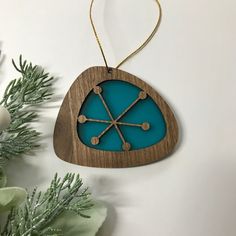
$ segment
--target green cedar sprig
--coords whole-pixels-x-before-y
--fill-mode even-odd
[[[50,223],[58,217],[63,211],[69,210],[75,212],[83,217],[90,217],[83,213],[86,210],[90,209],[93,205],[90,199],[87,189],[81,189],[83,184],[81,179],[79,175],[76,176],[73,174],[68,173],[63,179],[59,178],[56,174],[52,181],[50,186],[45,193],[39,192],[35,188],[31,195],[29,195],[24,205],[23,206],[12,210],[8,217],[7,222],[0,236],[23,236],[36,235],[40,236],[51,235],[60,235],[60,229],[51,228]]]
[[[3,98],[0,102],[0,104],[7,108],[10,113],[12,121],[9,128],[0,134],[0,165],[7,159],[14,157],[20,156],[22,154],[26,153],[33,148],[38,146],[37,144],[39,133],[29,126],[29,123],[35,121],[37,117],[37,113],[29,110],[36,107],[35,105],[41,104],[45,101],[51,98],[52,92],[52,83],[54,78],[47,73],[40,67],[31,63],[29,63],[20,56],[19,61],[18,67],[13,59],[12,61],[13,65],[20,74],[20,78],[12,80],[8,85],[5,91]]]

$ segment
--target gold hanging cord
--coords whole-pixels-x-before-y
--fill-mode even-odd
[[[159,12],[159,15],[157,19],[157,22],[154,29],[149,36],[136,50],[131,53],[119,63],[116,67],[117,69],[127,61],[138,53],[149,43],[156,33],[160,25],[162,17],[162,9],[159,0],[155,0],[157,4]],[[90,20],[93,30],[94,33],[101,52],[108,72],[110,71],[109,68],[107,61],[102,44],[97,32],[93,19],[92,14],[92,10],[94,3],[95,0],[92,0],[90,5],[90,9],[89,14],[90,12]]]

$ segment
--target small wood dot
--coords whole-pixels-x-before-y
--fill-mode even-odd
[[[94,146],[95,145],[99,144],[99,138],[97,137],[93,137],[91,138],[91,142]]]
[[[99,94],[102,93],[102,88],[99,86],[95,86],[93,90],[95,94]]]
[[[144,91],[141,91],[139,94],[139,98],[143,100],[146,99],[147,95],[148,94]]]
[[[122,147],[124,151],[129,151],[131,147],[131,145],[127,142],[123,144]]]
[[[141,127],[142,127],[142,129],[146,131],[150,129],[150,124],[146,122],[144,122]]]
[[[84,115],[80,115],[78,118],[79,123],[81,123],[81,124],[86,122],[87,120],[86,116]]]

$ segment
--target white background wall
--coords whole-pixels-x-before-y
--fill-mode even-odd
[[[79,0],[33,0],[0,0],[0,37],[1,49],[6,56],[0,71],[0,87],[1,95],[8,81],[18,76],[10,63],[11,58],[17,59],[20,53],[25,58],[45,67],[58,78],[56,92],[57,102],[51,103],[41,112],[40,123],[36,124],[37,128],[43,132],[43,148],[33,156],[9,163],[9,185],[19,185],[25,187],[37,186],[45,188],[56,171],[62,176],[67,172],[79,172],[95,196],[108,204],[109,212],[108,218],[99,236],[158,235],[163,236],[236,236],[236,142],[235,138],[236,132],[236,26],[236,0],[197,0],[162,0],[163,20],[158,34],[145,50],[121,68],[138,76],[155,87],[170,104],[175,111],[181,128],[181,137],[179,147],[171,157],[161,162],[146,166],[128,169],[100,169],[81,167],[66,163],[57,158],[53,151],[52,137],[55,120],[63,97],[76,77],[88,67],[95,65],[104,65],[93,35],[88,18],[89,1]],[[96,23],[103,41],[110,65],[114,66],[150,32],[155,23],[156,15],[156,8],[154,0],[97,0],[94,12]]]

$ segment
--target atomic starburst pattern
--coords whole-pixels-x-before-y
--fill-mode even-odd
[[[147,131],[150,129],[150,125],[148,122],[144,122],[140,124],[134,123],[121,122],[120,119],[126,115],[140,100],[143,100],[147,98],[147,95],[145,91],[140,91],[137,98],[121,113],[118,117],[114,118],[111,111],[106,102],[102,94],[102,88],[99,86],[95,86],[93,90],[93,91],[100,99],[110,119],[108,120],[93,119],[85,116],[86,115],[81,114],[78,118],[78,122],[81,124],[88,122],[105,123],[109,125],[98,135],[91,138],[91,144],[93,145],[97,145],[99,144],[102,137],[114,126],[122,142],[122,149],[125,151],[129,151],[131,148],[131,143],[127,142],[124,136],[121,131],[121,130],[119,126],[127,126],[138,127],[142,129],[143,131]]]

